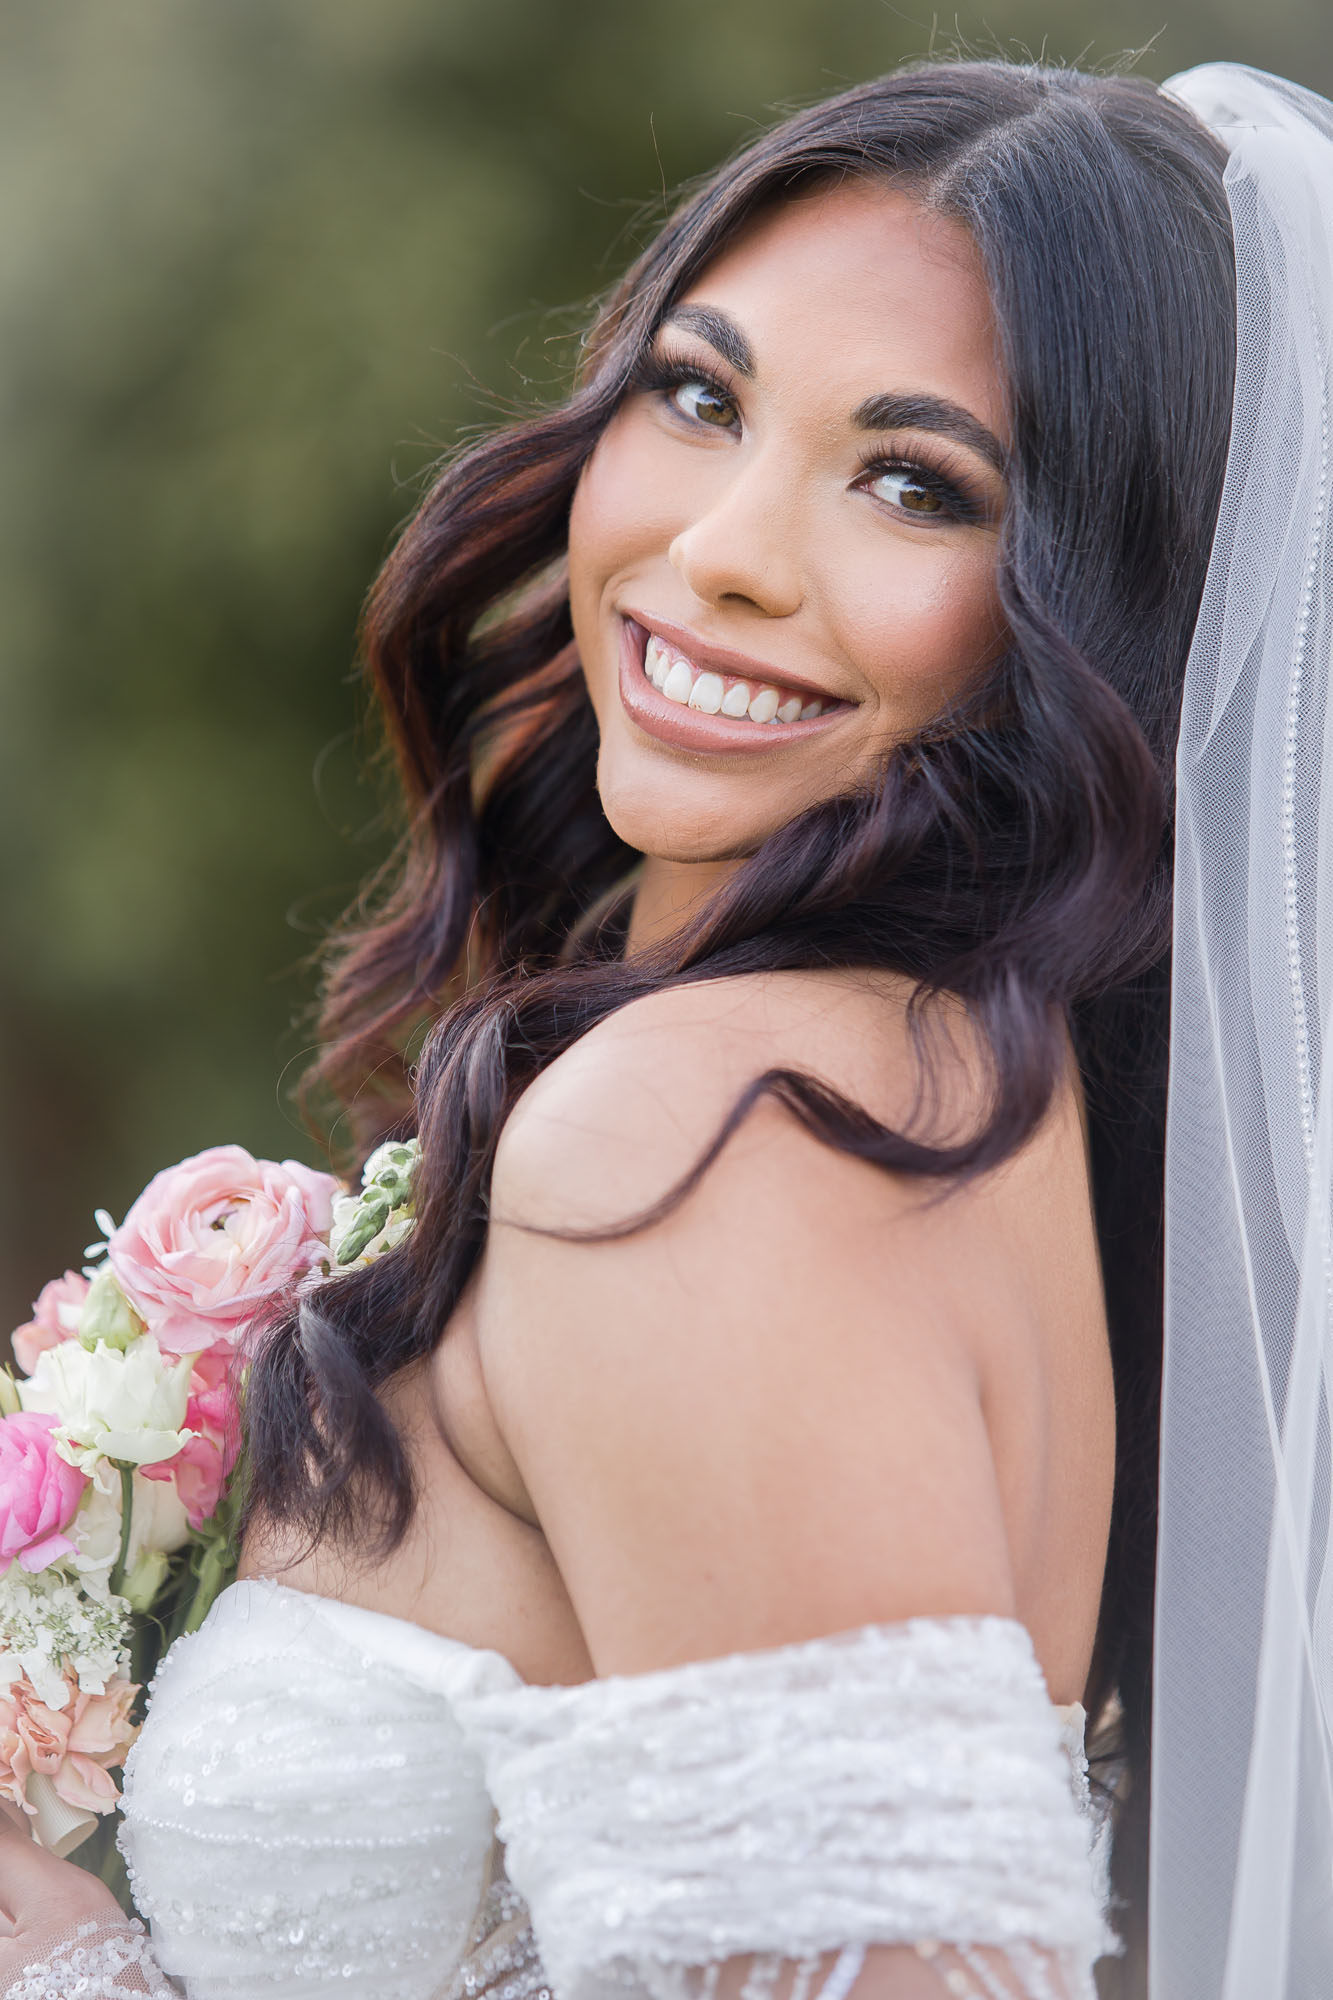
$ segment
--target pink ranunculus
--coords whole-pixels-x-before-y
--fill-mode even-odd
[[[40,1700],[25,1675],[0,1690],[0,1796],[32,1812],[26,1793],[27,1779],[36,1772],[50,1779],[58,1796],[77,1809],[103,1814],[115,1809],[120,1794],[110,1771],[121,1765],[138,1732],[129,1715],[139,1687],[125,1680],[113,1680],[101,1695],[81,1691],[72,1676],[66,1676],[70,1697],[64,1709],[54,1709]]]
[[[163,1349],[179,1355],[236,1339],[267,1300],[307,1272],[326,1253],[333,1198],[340,1188],[334,1178],[294,1162],[257,1161],[243,1148],[232,1145],[212,1148],[156,1175],[109,1238],[109,1259],[122,1289]]]
[[[41,1353],[76,1334],[78,1316],[89,1288],[89,1280],[73,1270],[67,1270],[61,1278],[54,1279],[44,1286],[33,1306],[33,1320],[15,1329],[12,1339],[15,1360],[24,1374],[32,1374]]]
[[[195,1434],[175,1457],[140,1469],[147,1479],[173,1480],[192,1528],[198,1529],[215,1511],[239,1452],[240,1436],[239,1412],[236,1394],[237,1355],[225,1342],[198,1356],[192,1372],[185,1424]]]
[[[7,1572],[15,1556],[30,1574],[44,1570],[61,1556],[73,1552],[76,1545],[63,1531],[72,1520],[89,1481],[85,1474],[58,1455],[53,1436],[58,1421],[54,1416],[33,1412],[20,1412],[0,1419],[0,1576]]]

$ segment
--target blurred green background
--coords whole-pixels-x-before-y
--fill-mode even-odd
[[[99,1203],[119,1216],[152,1170],[202,1145],[233,1138],[262,1153],[313,1156],[290,1104],[312,982],[304,960],[385,843],[381,800],[358,772],[367,747],[351,672],[358,603],[435,453],[505,401],[552,394],[572,324],[662,212],[663,190],[714,163],[782,105],[806,101],[937,46],[1111,63],[1131,49],[1151,77],[1212,56],[1250,61],[1333,91],[1333,31],[1324,0],[1007,0],[934,20],[926,6],[861,0],[385,0],[0,0],[0,1274],[0,1333],[23,1318],[39,1284],[80,1256]]]

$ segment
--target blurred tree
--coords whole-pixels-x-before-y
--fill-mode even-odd
[[[0,603],[0,1050],[0,1328],[21,1319],[40,1281],[77,1257],[98,1202],[120,1214],[151,1170],[201,1145],[233,1137],[261,1152],[310,1152],[287,1103],[310,981],[301,961],[385,841],[376,798],[363,779],[351,670],[358,602],[433,453],[504,399],[550,394],[561,364],[560,334],[661,213],[666,189],[730,151],[779,104],[806,100],[963,36],[975,50],[1109,60],[1163,28],[1153,0],[1008,0],[940,36],[928,16],[869,0],[679,0],[668,10],[611,0],[54,0],[0,0]],[[1286,0],[1257,16],[1238,0],[1185,0],[1141,61],[1149,74],[1223,54],[1333,86],[1320,0]]]

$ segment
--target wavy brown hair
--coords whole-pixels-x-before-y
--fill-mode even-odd
[[[391,1545],[410,1520],[414,1491],[404,1450],[374,1391],[441,1340],[486,1238],[490,1170],[503,1121],[529,1081],[600,1018],[665,984],[818,964],[889,968],[964,1001],[991,1056],[987,1115],[965,1142],[936,1148],[886,1126],[797,1070],[769,1071],[747,1088],[692,1179],[761,1094],[776,1094],[820,1140],[883,1167],[955,1183],[991,1168],[1025,1142],[1049,1106],[1071,1028],[1084,1079],[1117,1394],[1118,1446],[1113,1522],[1089,1707],[1119,1693],[1132,1788],[1118,1844],[1117,1879],[1129,1909],[1142,1912],[1160,1367],[1162,1178],[1174,748],[1184,664],[1202,586],[1227,449],[1234,339],[1234,272],[1220,149],[1184,109],[1139,80],[981,62],[906,69],[780,123],[692,193],[612,294],[589,334],[576,386],[565,405],[499,431],[447,465],[375,583],[365,620],[365,657],[397,757],[412,823],[386,899],[338,942],[328,982],[318,1080],[345,1104],[362,1142],[419,1125],[423,1144],[416,1233],[405,1247],[274,1316],[257,1347],[248,1402],[251,1509],[305,1533]],[[766,841],[676,939],[628,962],[620,947],[634,856],[609,828],[595,791],[596,732],[574,645],[562,565],[574,486],[667,308],[756,214],[825,179],[886,178],[969,228],[985,264],[996,316],[1014,440],[998,569],[1009,647],[972,704],[892,751],[875,783],[804,812]],[[404,1052],[429,1023],[414,1079]]]

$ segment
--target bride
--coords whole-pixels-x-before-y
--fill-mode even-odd
[[[371,596],[365,645],[413,812],[400,878],[332,967],[320,1068],[364,1140],[420,1128],[415,1236],[263,1328],[248,1386],[249,1506],[241,1579],[163,1666],[127,1773],[123,1843],[152,1950],[89,1877],[7,1833],[0,1848],[0,1979],[14,2000],[181,1990],[189,1999],[355,1995],[782,2000],[1089,1996],[1094,1959],[1130,1994],[1144,1981],[1173,780],[1186,671],[1227,474],[1236,347],[1236,205],[1225,184],[1228,86],[1301,111],[1302,93],[1228,70],[1196,73],[1192,109],[1144,82],[993,63],[906,70],[803,112],[759,139],[689,199],[607,302],[569,403],[484,441],[443,472]],[[1333,1938],[1327,1888],[1288,1923],[1274,1980],[1228,1996],[1325,1991],[1285,1976]],[[1224,1989],[1162,1982],[1171,1923],[1156,1857],[1154,2000]],[[1207,1401],[1184,1376],[1170,1422]]]

